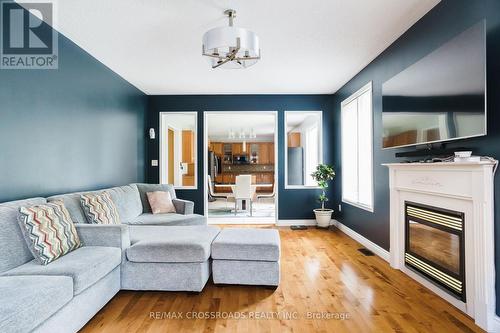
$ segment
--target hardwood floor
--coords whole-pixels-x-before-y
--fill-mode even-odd
[[[304,231],[292,231],[288,228],[280,228],[282,244],[281,267],[282,271],[281,284],[276,291],[254,286],[215,286],[210,281],[200,294],[181,292],[140,292],[122,291],[83,328],[83,332],[302,332],[482,332],[471,319],[399,271],[391,269],[388,263],[376,256],[365,256],[358,251],[361,246],[338,230],[329,231],[311,228]],[[202,312],[211,312],[220,318],[192,319],[195,314],[200,316]],[[245,314],[247,319],[234,319]]]

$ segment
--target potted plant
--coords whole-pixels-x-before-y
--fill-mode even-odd
[[[326,195],[326,190],[328,187],[328,182],[334,179],[335,175],[335,172],[331,166],[324,164],[319,164],[316,169],[311,175],[317,182],[322,191],[317,200],[321,203],[321,208],[313,210],[315,214],[318,227],[327,228],[329,227],[333,210],[325,208],[325,204],[328,200],[328,197]]]

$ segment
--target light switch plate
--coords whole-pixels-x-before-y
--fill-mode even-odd
[[[156,167],[158,166],[158,160],[151,160],[151,166]]]

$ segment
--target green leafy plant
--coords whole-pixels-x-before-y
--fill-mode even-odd
[[[327,202],[328,198],[326,195],[326,190],[328,187],[328,182],[334,179],[335,175],[335,170],[334,172],[333,167],[325,164],[319,164],[316,169],[316,171],[311,174],[313,178],[318,184],[322,191],[318,198],[318,200],[322,205],[321,209],[324,210],[325,202]]]

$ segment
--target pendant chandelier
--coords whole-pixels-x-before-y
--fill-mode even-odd
[[[260,58],[259,38],[255,33],[246,29],[233,26],[233,21],[236,15],[236,10],[229,9],[223,12],[229,18],[229,26],[220,27],[214,28],[206,32],[203,36],[203,44],[202,53],[209,61],[213,68],[218,68],[237,69],[250,67],[256,63]]]

